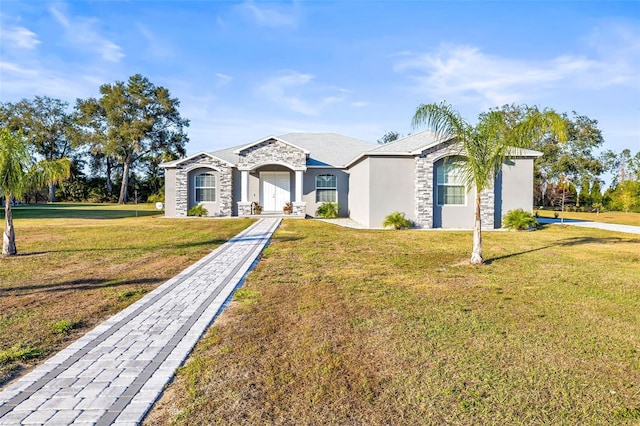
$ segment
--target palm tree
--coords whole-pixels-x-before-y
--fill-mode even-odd
[[[481,225],[481,193],[492,188],[495,179],[500,172],[503,164],[509,157],[515,154],[517,149],[529,147],[537,140],[550,133],[562,141],[566,140],[566,126],[562,116],[551,110],[541,111],[534,107],[512,108],[508,111],[492,110],[480,115],[478,123],[474,126],[468,123],[448,102],[444,101],[439,104],[420,104],[413,118],[413,128],[423,125],[431,128],[439,138],[448,138],[454,135],[460,147],[460,157],[455,160],[460,160],[461,174],[468,189],[476,187],[473,244],[470,263],[476,265],[483,264]]]
[[[3,235],[3,243],[2,254],[10,256],[17,254],[11,207],[11,201],[15,198],[21,198],[28,190],[46,185],[49,182],[59,182],[70,175],[70,161],[66,158],[50,161],[33,162],[27,142],[21,133],[12,134],[7,128],[1,128],[0,133],[0,190],[5,200],[5,213],[6,223]]]

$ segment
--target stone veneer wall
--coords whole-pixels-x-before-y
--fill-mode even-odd
[[[434,163],[445,154],[448,155],[460,155],[460,146],[451,141],[447,143],[438,145],[422,152],[419,156],[415,157],[415,221],[418,226],[422,228],[433,228],[434,199],[433,198],[435,191],[433,186],[434,176]]]
[[[495,198],[494,188],[492,183],[491,187],[485,191],[481,192],[481,223],[483,229],[494,229],[494,220]]]
[[[278,162],[283,163],[295,169],[306,169],[306,154],[301,150],[293,147],[278,140],[270,139],[250,147],[241,151],[238,163],[238,169],[251,169],[260,164]]]
[[[415,158],[415,221],[418,226],[424,228],[433,228],[434,198],[435,189],[433,185],[434,179],[434,163],[445,155],[462,155],[461,146],[453,141],[445,144],[436,146],[425,151]],[[494,210],[495,196],[493,187],[481,194],[481,218],[483,227],[490,229],[494,229]]]
[[[220,209],[219,216],[232,216],[232,166],[225,162],[205,155],[201,155],[186,162],[179,164],[176,169],[176,189],[175,193],[176,199],[176,216],[181,217],[187,216],[188,206],[188,177],[188,170],[200,167],[213,167],[219,171],[218,196]]]

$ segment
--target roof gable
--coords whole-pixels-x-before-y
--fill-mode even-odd
[[[278,141],[290,146],[301,151],[308,156],[309,151],[290,142],[286,140],[279,137],[273,136],[268,136],[264,138],[241,147],[233,151],[234,154],[240,155],[244,151],[246,151],[258,145],[262,144],[271,140]]]
[[[191,161],[199,157],[204,156],[220,161],[229,165],[233,166],[234,164],[224,159],[207,152],[203,151],[184,158],[163,163],[158,166],[161,168],[174,168],[183,163]]]

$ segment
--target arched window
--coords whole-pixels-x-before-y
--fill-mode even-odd
[[[202,173],[195,176],[195,203],[206,202],[216,202],[216,181],[215,176],[211,173]]]
[[[438,166],[436,171],[437,177],[437,202],[439,206],[450,205],[466,205],[466,192],[460,169],[460,162],[452,159],[447,159]]]
[[[337,202],[337,183],[336,176],[331,174],[325,174],[316,176],[316,202]]]

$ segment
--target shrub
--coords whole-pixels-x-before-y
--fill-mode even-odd
[[[69,335],[73,329],[77,328],[81,325],[76,322],[68,320],[62,320],[55,322],[52,326],[52,332],[55,334]]]
[[[20,345],[15,345],[10,348],[5,350],[0,351],[0,365],[2,365],[19,360],[20,361],[26,361],[31,359],[38,358],[45,354],[45,350],[41,348],[35,347],[24,347]]]
[[[503,221],[503,223],[506,228],[518,230],[525,230],[536,226],[537,222],[534,216],[529,212],[519,208],[520,209],[511,210],[507,213]]]
[[[559,213],[557,212],[558,211],[554,212],[554,217],[556,220],[559,216]]]
[[[339,207],[338,203],[329,202],[325,202],[317,208],[316,212],[316,216],[328,219],[329,218],[335,218],[339,217]]]
[[[397,230],[411,228],[411,222],[406,218],[404,213],[397,212],[393,212],[385,217],[383,224],[383,228],[392,227]]]
[[[165,201],[165,196],[164,192],[160,193],[155,193],[148,196],[147,201],[149,203],[155,203],[160,202],[164,203]]]
[[[208,216],[208,212],[206,208],[202,205],[198,205],[194,206],[188,210],[188,215],[191,216],[197,216],[199,217]]]

